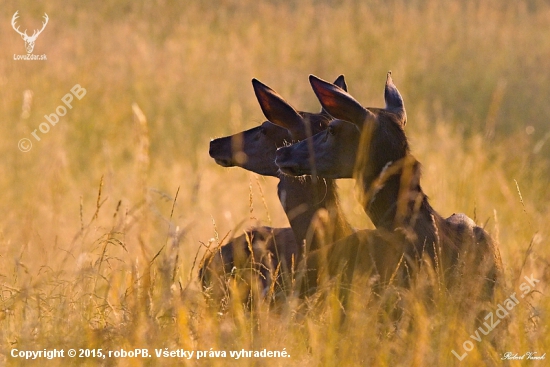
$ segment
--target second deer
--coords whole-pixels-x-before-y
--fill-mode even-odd
[[[502,268],[498,247],[484,229],[478,226],[464,214],[454,214],[446,219],[432,208],[420,185],[420,164],[410,153],[409,144],[404,131],[407,118],[403,100],[388,72],[385,88],[386,108],[365,108],[343,89],[310,75],[311,85],[324,109],[335,117],[326,130],[304,141],[278,150],[276,162],[283,172],[293,176],[310,175],[315,171],[318,176],[332,179],[343,178],[356,178],[360,187],[364,209],[376,228],[392,235],[402,236],[402,252],[412,265],[417,264],[426,254],[447,285],[458,284],[464,275],[477,279],[481,285],[479,293],[491,294]],[[349,250],[356,253],[361,247],[360,243],[366,243],[372,248],[373,241],[356,240]],[[382,258],[388,250],[387,246],[372,250]],[[352,257],[347,259],[358,264],[369,262],[365,259]],[[344,247],[332,246],[341,252]],[[343,261],[346,259],[330,259],[334,261]],[[392,261],[390,269],[396,265]],[[351,254],[340,254],[345,257]]]
[[[252,270],[259,275],[263,294],[273,289],[275,284],[286,278],[273,279],[273,274],[289,274],[295,270],[299,261],[303,258],[304,243],[307,251],[314,251],[319,247],[321,242],[332,242],[351,234],[352,230],[339,208],[335,182],[329,179],[305,178],[296,178],[281,174],[274,162],[277,149],[291,142],[300,141],[327,128],[330,117],[324,110],[319,113],[298,112],[271,88],[254,79],[253,85],[256,96],[267,119],[262,125],[231,136],[212,140],[210,144],[210,154],[218,164],[226,167],[237,166],[259,174],[279,178],[278,195],[290,223],[291,228],[278,228],[262,227],[253,229],[236,238],[205,258],[199,273],[204,288],[215,287],[218,293],[223,292],[223,284],[233,269],[243,269]],[[301,294],[309,294],[315,289],[317,277],[315,271],[316,266],[305,265],[306,275],[303,284],[299,285]],[[319,220],[331,221],[330,232],[321,239],[315,228],[315,222],[320,214]],[[345,79],[341,75],[334,83],[346,90]],[[290,283],[277,287],[290,290]],[[248,292],[244,291],[245,298]]]

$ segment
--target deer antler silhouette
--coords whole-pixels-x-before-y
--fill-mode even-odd
[[[21,35],[21,36],[25,42],[25,47],[28,53],[32,53],[36,39],[42,32],[48,23],[49,19],[46,12],[44,16],[45,21],[43,24],[42,29],[38,30],[34,30],[32,36],[28,36],[25,29],[24,33],[19,30],[19,26],[16,26],[16,20],[19,18],[18,11],[16,11],[12,18],[11,24],[13,28],[17,33]]]

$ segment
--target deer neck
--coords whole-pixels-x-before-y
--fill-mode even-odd
[[[364,207],[365,211],[375,226],[375,227],[390,230],[394,230],[394,224],[397,211],[397,205],[399,193],[399,177],[392,177],[385,183],[383,187],[368,195],[364,199]],[[364,192],[370,192],[376,178],[371,179],[368,179],[363,182]]]
[[[314,249],[319,246],[317,236],[308,236],[310,229],[313,220],[321,209],[325,209],[330,220],[332,236],[335,240],[351,234],[352,230],[350,226],[345,219],[338,203],[337,188],[334,180],[330,180],[316,179],[310,176],[304,177],[295,177],[282,175],[278,187],[278,195],[294,233],[301,253],[303,249],[303,243],[307,239],[309,243],[307,245],[310,250]]]
[[[389,176],[381,180],[381,176],[384,172],[374,177],[365,177],[363,182],[365,211],[377,228],[382,228],[389,231],[404,230],[408,237],[415,245],[418,251],[422,252],[425,245],[429,253],[433,253],[433,245],[437,240],[437,226],[441,218],[437,212],[432,208],[420,185],[420,164],[413,157],[406,157],[404,161],[398,162],[401,166],[392,171],[392,166],[388,168]]]

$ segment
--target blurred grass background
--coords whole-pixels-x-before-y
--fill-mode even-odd
[[[424,165],[423,188],[443,216],[464,211],[499,239],[511,287],[522,275],[533,273],[548,281],[550,142],[550,67],[550,5],[544,1],[377,1],[190,1],[18,2],[6,0],[0,10],[1,49],[0,66],[1,153],[0,208],[4,216],[0,223],[1,351],[8,364],[24,363],[7,357],[10,348],[131,347],[242,348],[287,348],[293,357],[284,365],[363,364],[456,363],[449,350],[466,339],[471,329],[449,334],[443,327],[454,321],[453,330],[460,330],[460,320],[415,313],[420,325],[439,325],[440,334],[429,334],[416,344],[418,329],[396,342],[357,328],[335,349],[327,345],[341,338],[336,331],[324,340],[328,319],[313,317],[282,324],[268,312],[253,322],[240,313],[221,319],[206,312],[200,296],[182,296],[182,290],[196,289],[194,259],[202,244],[220,240],[229,232],[257,224],[288,225],[275,193],[276,180],[217,166],[208,156],[208,139],[253,127],[264,120],[249,83],[253,76],[274,88],[298,109],[312,111],[320,109],[307,81],[308,73],[330,80],[345,73],[351,94],[366,106],[383,106],[383,82],[389,69],[405,100],[409,118],[407,128],[414,154]],[[503,338],[505,347],[497,352],[549,347],[547,320],[548,301],[543,297],[535,308],[525,307]],[[37,40],[34,54],[47,54],[48,61],[13,61],[13,54],[25,54],[24,44],[9,23],[17,9],[21,29],[39,29],[45,12],[51,20]],[[30,135],[76,83],[88,91],[38,142]],[[352,181],[341,181],[342,205],[357,228],[372,226],[355,200]],[[20,138],[32,139],[32,151],[21,153],[16,146]],[[477,353],[470,361],[498,365],[498,359]],[[25,91],[32,91],[32,102],[23,114]],[[536,329],[528,319],[534,311],[539,313]],[[356,322],[368,326],[368,310]],[[206,362],[225,366],[226,359]]]

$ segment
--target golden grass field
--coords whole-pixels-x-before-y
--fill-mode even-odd
[[[540,361],[503,361],[504,353],[550,353],[548,285],[550,281],[550,190],[550,102],[549,36],[550,5],[543,1],[374,0],[318,1],[167,1],[41,2],[5,0],[1,8],[0,107],[1,114],[0,239],[0,365],[211,366],[451,366],[548,365],[550,355]],[[257,223],[282,227],[288,224],[276,196],[276,180],[217,166],[208,155],[209,139],[251,128],[264,120],[249,81],[254,77],[271,86],[300,110],[316,111],[320,108],[306,80],[309,73],[328,80],[345,73],[351,94],[365,105],[383,107],[383,82],[389,69],[404,98],[408,115],[407,131],[415,157],[423,164],[423,188],[443,217],[462,211],[484,226],[499,241],[505,267],[507,292],[517,292],[526,275],[541,281],[488,337],[484,337],[460,363],[451,351],[463,353],[463,344],[475,330],[463,318],[464,305],[443,292],[423,292],[430,279],[403,293],[412,327],[393,330],[381,307],[366,288],[355,293],[343,329],[340,324],[340,307],[334,294],[312,309],[294,299],[275,310],[259,300],[251,312],[234,303],[223,314],[207,307],[197,279],[197,268],[206,246],[216,246],[231,232],[238,234]],[[227,351],[228,358],[75,358],[26,360],[12,357],[12,350],[30,351],[72,348],[111,351],[142,349]],[[24,44],[9,23],[18,9],[20,29],[38,29],[46,12],[50,22],[36,41],[35,54],[47,54],[47,61],[14,61],[13,54],[25,54]],[[40,142],[31,135],[77,83],[87,92],[47,133],[37,132]],[[373,227],[354,197],[353,181],[340,181],[342,205],[356,228]],[[229,350],[286,350],[290,358],[229,358]],[[17,141],[26,137],[34,144],[29,152],[20,152]]]

